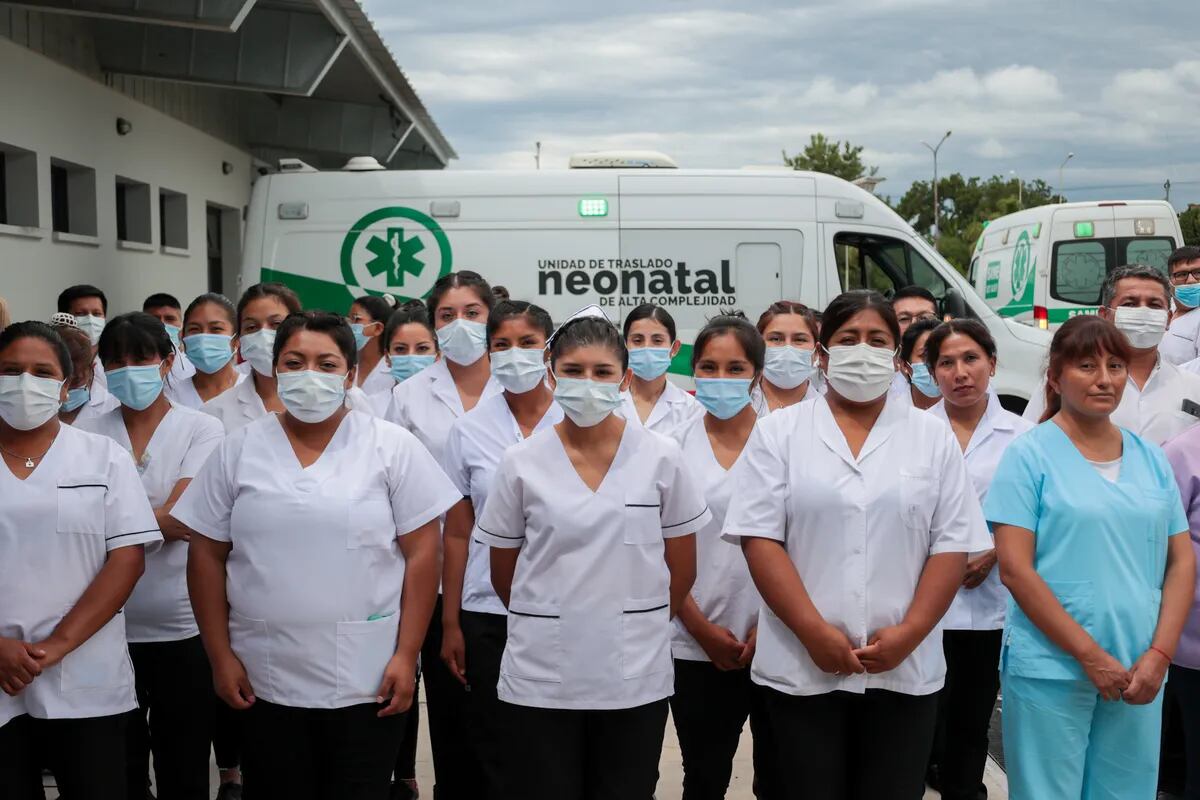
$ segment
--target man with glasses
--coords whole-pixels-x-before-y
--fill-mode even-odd
[[[898,318],[901,336],[912,323],[922,319],[938,319],[938,306],[935,296],[927,289],[921,286],[911,285],[896,291],[891,300],[892,307]]]
[[[1200,246],[1184,246],[1174,251],[1168,258],[1167,267],[1174,291],[1175,309],[1171,324],[1160,346],[1160,351],[1165,359],[1175,364],[1184,364],[1200,357],[1200,313],[1193,313],[1200,304]]]

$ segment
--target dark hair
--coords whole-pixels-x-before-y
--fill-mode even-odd
[[[117,360],[123,357],[130,357],[141,360],[156,358],[164,359],[173,354],[174,347],[164,325],[159,319],[144,312],[132,312],[119,315],[108,322],[99,339],[97,353],[102,364]]]
[[[494,285],[492,288],[492,292],[497,301],[511,300],[511,296],[509,290],[504,285]]]
[[[284,284],[275,282],[265,282],[250,286],[242,295],[238,302],[236,310],[237,317],[235,323],[235,328],[240,328],[243,313],[247,305],[256,300],[264,298],[275,298],[281,301],[291,314],[299,313],[303,307],[297,294]]]
[[[96,297],[100,299],[103,310],[107,314],[108,305],[106,296],[103,291],[94,286],[86,284],[80,284],[69,287],[61,292],[57,299],[57,311],[69,313],[71,303],[78,299],[90,297]]]
[[[353,332],[342,316],[324,311],[314,310],[294,313],[288,316],[277,328],[273,351],[273,364],[277,365],[280,355],[293,335],[303,330],[326,334],[331,337],[345,358],[349,369],[354,369],[357,364],[357,347]]]
[[[183,315],[183,320],[185,327],[188,318],[196,309],[205,304],[212,304],[221,308],[225,313],[236,335],[239,327],[239,317],[238,312],[231,300],[221,293],[209,292],[196,297],[188,306]]]
[[[917,342],[921,335],[936,330],[941,323],[935,319],[922,319],[914,322],[907,328],[901,338],[900,356],[903,361],[911,363],[911,358]]]
[[[919,298],[929,301],[933,306],[936,312],[939,306],[936,298],[931,291],[924,287],[916,285],[909,285],[898,290],[892,295],[891,302],[893,303],[898,300],[909,298]]]
[[[67,346],[55,330],[50,325],[37,321],[24,321],[10,324],[0,331],[0,353],[18,340],[25,338],[34,338],[43,340],[50,345],[63,372],[65,381],[69,383],[73,375],[72,362]]]
[[[899,343],[901,338],[897,318],[890,302],[877,292],[872,290],[852,290],[841,294],[832,301],[823,312],[819,335],[819,343],[826,348],[833,336],[850,318],[863,311],[874,311],[879,314],[892,335],[895,342]]]
[[[525,301],[501,300],[492,310],[488,317],[486,333],[489,344],[496,331],[503,322],[513,319],[523,317],[534,327],[542,330],[547,341],[552,334],[554,329],[552,320],[549,314],[541,307]]]
[[[364,309],[374,322],[386,323],[395,308],[394,304],[383,297],[372,295],[364,295],[353,300],[353,304],[359,306]]]
[[[68,352],[72,366],[71,375],[69,381],[75,377],[82,374],[84,370],[91,367],[95,357],[89,336],[78,328],[66,325],[51,325],[54,331],[64,343]]]
[[[648,319],[659,323],[665,328],[672,342],[677,338],[676,325],[674,319],[662,306],[646,303],[636,307],[626,316],[623,327],[623,338],[628,340],[632,325],[637,321]]]
[[[175,296],[167,293],[155,293],[144,299],[142,310],[146,312],[153,308],[159,308],[166,307],[178,310],[182,309],[180,302]]]
[[[953,334],[960,334],[971,338],[983,351],[988,358],[995,359],[997,355],[997,347],[994,339],[983,323],[975,319],[967,318],[957,318],[939,324],[926,342],[925,355],[925,362],[930,372],[934,371],[936,363],[940,356],[940,350],[946,339]]]
[[[1054,416],[1061,408],[1061,395],[1051,387],[1051,380],[1058,380],[1065,366],[1089,357],[1096,357],[1102,352],[1107,352],[1128,364],[1133,354],[1127,338],[1111,322],[1096,315],[1080,315],[1069,319],[1056,331],[1051,343],[1045,383],[1045,410],[1039,422],[1043,422]]]
[[[434,284],[428,296],[426,303],[429,319],[432,323],[436,318],[436,310],[445,294],[452,288],[470,288],[476,292],[480,300],[490,312],[496,301],[495,296],[489,284],[479,273],[468,270],[461,270],[456,272],[449,273],[439,278]]]
[[[1165,299],[1169,302],[1173,296],[1174,292],[1171,282],[1164,272],[1151,266],[1138,264],[1120,266],[1114,269],[1107,274],[1102,286],[1101,297],[1101,305],[1106,307],[1110,305],[1116,294],[1116,289],[1118,282],[1129,279],[1146,280],[1158,283],[1162,287],[1165,294]]]
[[[760,331],[748,320],[743,312],[736,310],[724,310],[718,315],[708,320],[697,336],[692,349],[691,368],[694,372],[706,346],[712,339],[727,334],[735,337],[753,366],[756,375],[761,374],[764,367],[766,346]]]
[[[391,341],[398,329],[409,324],[418,324],[425,328],[429,333],[434,345],[435,351],[439,350],[438,338],[429,318],[423,303],[410,301],[391,314],[386,323],[383,335],[378,340],[381,352],[385,355],[389,353]]]
[[[1189,245],[1185,245],[1174,250],[1167,259],[1167,268],[1169,272],[1176,264],[1200,260],[1200,246]]]
[[[561,356],[580,347],[589,346],[600,346],[608,349],[620,359],[622,370],[628,369],[628,352],[624,339],[616,327],[608,320],[593,316],[583,316],[567,321],[554,332],[550,346],[550,361],[552,370]]]
[[[798,302],[786,300],[781,300],[773,303],[760,315],[756,326],[759,333],[765,336],[765,330],[777,316],[793,314],[801,316],[809,328],[811,334],[816,338],[819,331],[819,324],[816,313],[806,305]]]

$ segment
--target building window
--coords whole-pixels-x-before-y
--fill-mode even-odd
[[[160,189],[159,193],[160,233],[160,243],[164,247],[186,250],[188,245],[187,197],[183,194],[165,189]]]
[[[150,244],[152,242],[151,197],[150,188],[147,184],[117,175],[115,184],[116,198],[116,224],[118,241]]]
[[[53,231],[93,237],[97,235],[95,171],[91,168],[56,159],[51,159],[51,198]]]
[[[33,227],[38,227],[38,215],[37,159],[35,152],[5,144],[0,142],[0,224]]]

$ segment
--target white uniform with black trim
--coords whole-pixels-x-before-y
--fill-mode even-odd
[[[46,455],[26,480],[20,480],[0,462],[0,613],[0,637],[36,642],[47,638],[97,577],[111,550],[161,542],[161,535],[130,456],[109,439],[63,425]],[[48,668],[15,697],[0,693],[0,726],[23,713],[39,719],[85,718],[116,715],[135,709],[134,676],[127,649],[124,614],[120,612],[56,666]]]
[[[674,679],[670,645],[669,593],[670,575],[664,559],[665,539],[690,534],[706,525],[712,516],[684,467],[682,454],[676,442],[627,422],[612,465],[595,493],[578,476],[555,428],[546,429],[505,451],[475,533],[481,542],[496,548],[521,548],[512,585],[506,647],[502,658],[497,696],[506,702],[545,709],[631,709],[672,695]]]

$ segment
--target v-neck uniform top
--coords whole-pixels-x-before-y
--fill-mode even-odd
[[[1000,459],[1007,448],[1016,438],[1035,426],[1031,423],[1004,409],[996,395],[990,393],[987,409],[975,428],[964,454],[967,471],[980,504],[984,502]],[[1001,582],[998,567],[993,567],[983,582],[973,589],[960,588],[942,621],[942,628],[952,630],[997,630],[1003,628],[1009,593]],[[949,423],[944,399],[928,411]]]
[[[217,418],[222,424],[227,435],[269,414],[256,390],[254,381],[248,372],[246,379],[241,380],[230,389],[220,394],[202,405],[200,410]]]
[[[735,470],[733,494],[723,529],[726,538],[759,537],[782,542],[817,610],[827,622],[845,633],[855,647],[865,646],[876,630],[903,622],[929,556],[942,553],[981,551],[992,546],[958,445],[948,425],[930,414],[889,399],[855,459],[823,396],[773,413],[758,422]],[[945,673],[941,636],[933,632],[896,669],[879,674],[833,675],[819,670],[795,634],[764,604],[760,614],[752,677],[755,682],[791,695],[814,695],[837,691],[861,693],[874,688],[912,695],[927,695],[941,688]]]
[[[277,415],[271,415],[229,434],[173,507],[172,516],[201,535],[233,545],[226,564],[230,641],[258,697],[274,703],[296,707],[335,708],[374,702],[385,666],[395,651],[406,562],[396,539],[435,519],[461,497],[422,445],[406,430],[352,410],[346,415],[318,461],[303,469]]]
[[[145,569],[125,607],[127,639],[131,642],[152,642],[177,641],[193,637],[199,633],[188,594],[186,575],[188,542],[184,540],[168,541],[145,558]],[[145,493],[152,508],[157,509],[165,503],[180,480],[193,478],[224,437],[222,425],[211,416],[184,406],[173,405],[154,431],[137,467]],[[80,428],[109,438],[132,456],[132,447],[121,411],[117,409],[83,424]]]
[[[130,456],[109,439],[62,424],[52,446],[28,478],[20,480],[0,462],[0,616],[0,637],[36,642],[48,637],[89,587],[104,566],[108,553],[118,548],[158,543],[162,537]],[[40,675],[16,697],[0,694],[0,726],[22,714],[44,719],[99,717],[123,713],[136,707],[133,673],[127,650],[124,614],[119,612],[88,640]]]
[[[675,441],[626,422],[614,459],[595,493],[581,480],[555,428],[546,429],[505,451],[476,530],[480,542],[496,548],[520,548],[509,606],[507,642],[501,663],[498,696],[506,702],[534,707],[595,710],[632,708],[671,696],[674,680],[670,646],[670,573],[665,562],[665,538],[688,535],[706,525],[712,516],[683,465],[682,455]]]
[[[1012,443],[1002,457],[983,508],[990,524],[1006,524],[1028,529],[1035,534],[1034,567],[1067,612],[1105,650],[1128,668],[1150,646],[1158,619],[1170,535],[1187,535],[1188,523],[1171,468],[1161,448],[1122,428],[1122,461],[1118,482],[1109,482],[1085,459],[1059,425],[1049,420]],[[1087,681],[1082,665],[1046,637],[1015,602],[1010,604],[1001,659],[1006,671],[1023,677]]]
[[[395,386],[384,418],[405,428],[415,435],[439,463],[444,463],[445,447],[450,428],[454,421],[465,413],[457,387],[444,358]],[[502,387],[494,378],[490,378],[479,397],[479,402],[502,392]]]
[[[745,641],[751,628],[756,626],[761,600],[740,547],[720,538],[732,492],[731,470],[727,471],[717,460],[702,416],[680,431],[683,459],[707,503],[712,517],[704,527],[696,531],[697,571],[691,594],[704,617],[711,622],[729,629],[741,641]],[[709,656],[688,631],[680,618],[673,619],[672,653],[674,658],[709,662]]]
[[[200,409],[207,403],[200,396],[194,386],[194,372],[192,376],[177,380],[173,375],[166,385],[164,390],[168,397],[173,403],[195,409]],[[246,380],[247,374],[235,370],[236,378],[233,386],[210,399],[214,401],[232,390]]]
[[[455,421],[449,431],[443,463],[448,476],[463,496],[470,499],[477,519],[483,513],[493,476],[504,453],[508,448],[524,440],[519,426],[510,409],[505,395],[501,393],[480,401],[476,407]],[[470,540],[461,604],[463,610],[504,615],[507,611],[492,586],[490,568],[490,548],[476,540],[473,534]],[[564,412],[556,402],[552,402],[534,429],[534,434],[563,420]]]
[[[631,392],[627,391],[622,394],[623,404],[615,411],[619,416],[639,426],[663,435],[674,436],[677,431],[704,414],[704,409],[695,398],[668,379],[665,387],[644,423],[640,417]]]

